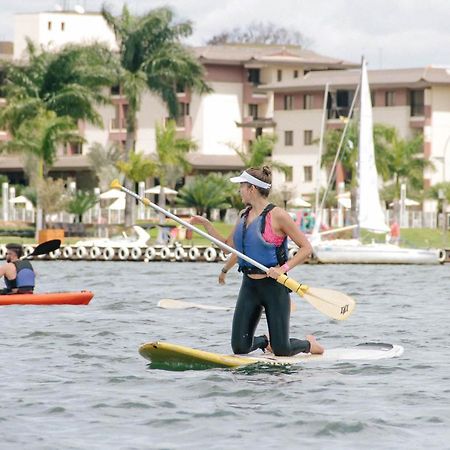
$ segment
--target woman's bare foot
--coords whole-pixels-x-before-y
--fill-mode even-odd
[[[316,338],[312,335],[307,335],[306,338],[310,343],[310,353],[313,354],[323,354],[325,349],[324,348],[324,347],[317,342]]]

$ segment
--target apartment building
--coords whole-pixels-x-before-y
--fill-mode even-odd
[[[356,66],[351,63],[319,55],[311,51],[292,46],[269,46],[227,45],[190,48],[205,68],[206,80],[212,89],[211,93],[202,96],[189,92],[179,92],[178,97],[181,107],[181,115],[177,123],[177,130],[180,136],[192,138],[198,143],[198,151],[189,156],[194,173],[213,171],[240,170],[243,164],[231,147],[246,148],[261,133],[274,131],[274,96],[272,92],[256,91],[259,85],[287,82],[302,78],[306,72],[313,70],[343,70]],[[45,48],[56,49],[69,42],[86,43],[94,41],[106,42],[112,49],[116,48],[114,37],[100,14],[85,14],[65,11],[17,15],[15,23],[14,58],[24,58],[26,37]],[[112,105],[97,107],[105,124],[103,129],[93,127],[89,124],[80,124],[80,132],[86,140],[85,144],[61,148],[51,175],[73,177],[79,185],[89,185],[92,181],[92,176],[86,155],[94,141],[103,145],[125,141],[125,117],[127,104],[118,87],[111,87]],[[137,116],[138,125],[136,149],[149,154],[155,151],[155,125],[167,120],[167,111],[160,99],[147,92],[142,99],[141,109]],[[2,172],[7,171],[14,182],[22,178],[22,163],[19,157],[1,156],[0,161]]]
[[[320,55],[312,51],[292,46],[240,45],[222,45],[190,48],[205,68],[206,80],[212,89],[211,93],[202,96],[191,92],[180,92],[178,96],[182,110],[177,123],[178,135],[194,139],[198,144],[199,150],[189,156],[194,174],[215,171],[241,170],[242,164],[231,146],[246,149],[257,136],[263,133],[276,133],[279,138],[272,157],[292,167],[291,175],[275,174],[274,184],[277,189],[287,185],[298,195],[310,196],[315,192],[318,175],[325,182],[324,174],[318,171],[318,143],[323,111],[325,84],[329,84],[329,97],[327,101],[327,127],[343,127],[340,117],[347,115],[359,80],[358,64]],[[426,184],[431,185],[448,178],[450,171],[449,141],[450,137],[450,72],[445,68],[428,67],[415,69],[398,69],[369,71],[369,80],[372,91],[374,121],[396,127],[405,139],[419,132],[424,134],[424,155],[435,163],[436,170],[425,173]],[[113,49],[116,45],[114,37],[100,14],[83,14],[65,11],[18,15],[15,24],[14,55],[17,59],[23,56],[25,36],[29,36],[36,44],[55,49],[69,42],[91,42],[95,40],[105,42]],[[104,128],[97,128],[87,124],[80,124],[80,132],[86,140],[85,144],[61,148],[52,175],[74,178],[79,186],[89,186],[94,181],[86,154],[94,141],[104,145],[125,140],[125,117],[127,105],[119,87],[111,87],[112,105],[98,107],[104,122]],[[136,149],[151,155],[155,150],[155,124],[164,123],[168,116],[166,108],[158,97],[146,92],[143,98],[139,114]],[[0,155],[0,172],[9,174],[11,180],[16,182],[23,178],[22,161],[17,157]],[[0,139],[8,139],[7,133],[0,133]]]
[[[324,179],[324,174],[318,171],[319,138],[324,104],[325,86],[329,83],[329,92],[326,104],[326,128],[343,128],[342,117],[347,117],[360,77],[360,71],[353,69],[342,71],[311,71],[301,78],[280,83],[273,83],[263,86],[261,90],[274,93],[274,107],[273,120],[276,125],[278,140],[273,157],[292,167],[292,177],[288,178],[277,174],[275,184],[290,183],[300,194],[308,196],[315,193],[318,175]],[[426,171],[424,175],[425,186],[430,186],[448,179],[450,172],[450,69],[430,66],[425,68],[380,70],[369,71],[369,83],[371,88],[374,122],[395,127],[402,138],[410,138],[417,133],[424,133],[424,157],[432,161],[436,169]]]

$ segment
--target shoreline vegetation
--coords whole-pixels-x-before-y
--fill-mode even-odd
[[[450,248],[450,232],[448,232],[445,240],[442,230],[438,229],[420,228],[410,228],[408,229],[401,229],[400,238],[400,246],[414,248]],[[27,234],[34,233],[34,227],[21,227],[3,226],[0,221],[0,245],[10,242],[14,242],[32,245],[36,243],[35,237],[27,237]],[[176,239],[174,240],[185,246],[193,245],[202,246],[211,244],[208,240],[194,233],[191,239]],[[97,230],[93,227],[86,227],[87,232],[87,236],[66,236],[64,239],[64,244],[72,245],[79,240],[94,238]],[[149,245],[155,245],[158,229],[153,222],[139,222],[136,224],[145,227],[150,235]],[[363,232],[361,237],[364,243],[377,242],[385,242],[384,235]],[[222,235],[228,236],[234,225],[221,222],[213,222],[214,225]],[[125,226],[116,225],[109,227],[109,238],[120,234],[124,231],[129,231]],[[351,238],[351,231],[347,231],[336,234],[336,238]],[[177,224],[172,221],[167,221],[166,226],[173,226]],[[11,229],[11,234],[7,233]]]

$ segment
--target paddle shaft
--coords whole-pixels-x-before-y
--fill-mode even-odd
[[[140,195],[122,186],[121,185],[120,190],[132,196],[138,200],[170,218],[187,228],[197,233],[203,237],[214,243],[222,249],[235,254],[244,260],[248,262],[267,273],[270,270],[265,266],[221,241],[198,228],[157,205],[152,202],[147,198]]]
[[[346,319],[351,313],[355,304],[354,300],[342,293],[343,298],[334,299],[336,294],[342,295],[333,290],[321,289],[319,295],[315,294],[316,289],[300,283],[284,274],[282,274],[275,280],[279,283],[285,286],[302,297],[318,310],[329,317],[339,320]],[[263,265],[237,250],[180,218],[153,203],[148,199],[120,185],[119,181],[115,180],[111,183],[111,187],[122,191],[130,195],[150,207],[170,218],[214,243],[220,248],[228,251],[240,257],[266,273],[270,270]],[[308,295],[312,292],[313,295]]]

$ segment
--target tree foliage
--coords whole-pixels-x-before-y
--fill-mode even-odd
[[[76,216],[76,220],[81,224],[83,214],[95,206],[98,201],[97,197],[94,193],[86,191],[78,190],[75,194],[68,198],[66,205],[66,211]]]
[[[157,166],[153,160],[147,157],[141,152],[132,152],[128,160],[128,161],[119,160],[116,165],[120,172],[124,174],[126,178],[135,182],[139,182],[144,181],[155,174]]]
[[[0,111],[0,125],[14,135],[19,127],[27,120],[33,120],[44,112],[53,112],[56,117],[71,117],[75,126],[78,120],[83,120],[101,126],[102,122],[100,114],[95,110],[95,105],[105,103],[109,100],[103,93],[102,88],[112,84],[112,75],[109,69],[109,52],[104,48],[98,45],[84,47],[72,45],[68,45],[58,52],[38,51],[32,43],[28,40],[28,63],[9,63],[6,67],[5,83],[1,93],[7,100],[6,106]]]
[[[155,9],[141,16],[132,16],[125,4],[121,16],[115,17],[104,7],[102,11],[103,16],[114,32],[120,49],[115,55],[117,59],[117,78],[127,100],[126,127],[126,135],[124,159],[126,162],[135,149],[137,122],[137,113],[140,109],[142,94],[147,90],[159,97],[166,106],[170,117],[177,118],[179,111],[177,92],[178,86],[202,93],[210,90],[204,80],[204,70],[193,54],[184,47],[181,41],[192,34],[192,27],[190,22],[174,23],[174,13],[167,7]],[[125,213],[125,225],[131,225],[132,213],[132,202],[127,197]],[[133,188],[127,179],[124,184],[128,188]]]
[[[110,145],[106,147],[101,145],[100,143],[94,143],[90,148],[87,157],[91,166],[95,173],[101,191],[105,191],[109,189],[111,181],[119,177],[119,170],[116,165],[122,154],[120,147],[116,144]]]
[[[233,188],[227,178],[219,174],[211,173],[205,176],[204,175],[196,176],[194,180],[182,188],[179,192],[177,199],[177,204],[187,207],[195,207],[197,215],[203,215],[205,212],[208,219],[212,209],[225,209],[230,207],[229,198]]]
[[[289,172],[290,168],[286,164],[272,160],[272,154],[277,138],[275,134],[263,135],[257,137],[250,147],[249,151],[240,148],[234,144],[230,143],[227,145],[235,151],[240,158],[246,168],[255,167],[261,167],[265,165],[270,166],[273,170],[277,170],[285,174]]]
[[[273,23],[269,22],[253,22],[245,27],[236,27],[213,36],[207,42],[208,45],[216,45],[242,43],[243,44],[255,44],[278,45],[291,45],[304,46],[306,42],[305,37],[297,30],[277,26]]]
[[[36,186],[36,190],[40,205],[47,214],[58,213],[65,210],[68,201],[68,197],[66,194],[66,190],[64,180],[60,179],[53,179],[49,177],[38,180]],[[44,223],[45,221],[45,215],[44,217]]]

